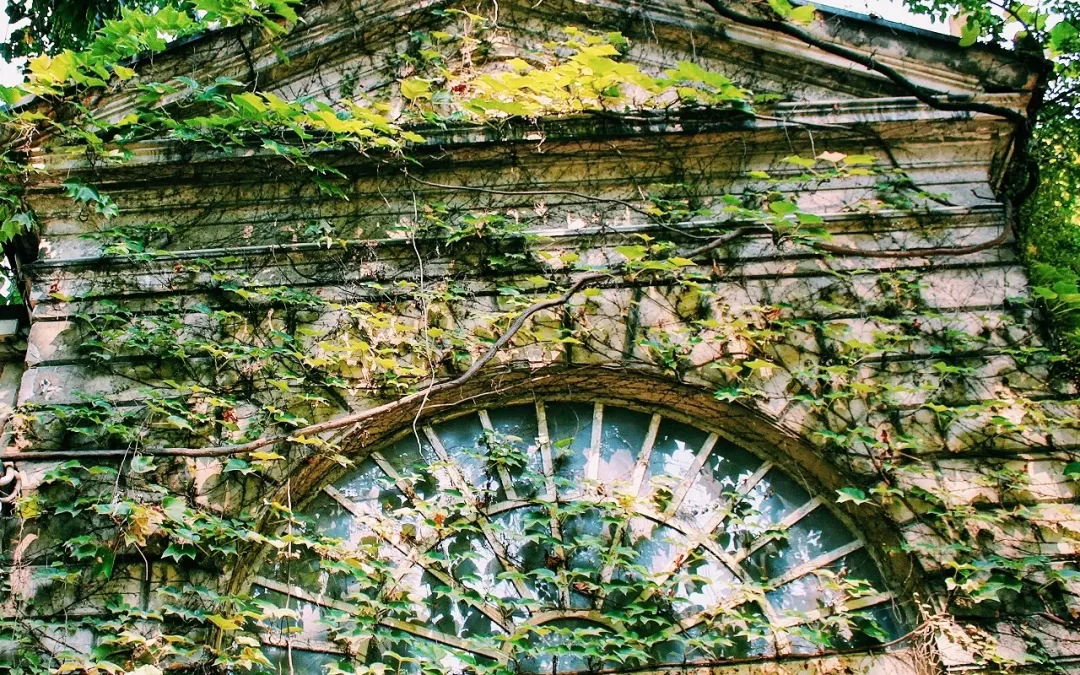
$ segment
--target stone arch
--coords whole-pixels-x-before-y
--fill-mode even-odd
[[[583,368],[550,370],[531,373],[504,373],[490,378],[480,378],[457,390],[443,393],[427,401],[390,410],[385,415],[374,419],[364,430],[353,430],[341,441],[348,456],[359,461],[414,434],[414,421],[426,429],[489,409],[515,406],[540,400],[587,403],[653,414],[706,431],[739,448],[745,449],[781,473],[795,478],[825,509],[856,536],[880,573],[893,597],[901,601],[901,619],[915,626],[914,611],[909,600],[920,585],[915,567],[908,557],[899,553],[900,534],[875,507],[863,508],[850,504],[836,504],[833,490],[852,485],[853,478],[804,439],[799,438],[759,412],[740,405],[717,400],[707,391],[646,372],[621,369]],[[290,499],[300,509],[324,488],[351,471],[318,459],[294,470]],[[260,564],[253,557],[234,579],[236,587],[248,589]],[[544,620],[559,621],[567,617],[553,616]]]

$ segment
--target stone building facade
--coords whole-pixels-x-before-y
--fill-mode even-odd
[[[923,672],[974,667],[977,648],[962,639],[968,621],[991,627],[1002,655],[1040,648],[1046,658],[1070,669],[1080,655],[1075,639],[1076,585],[1061,584],[1059,608],[1030,606],[1016,583],[966,606],[953,595],[953,542],[918,509],[971,509],[971,530],[951,536],[990,547],[1006,560],[1042,556],[1047,569],[1071,570],[1076,557],[1077,491],[1063,472],[1076,446],[1071,387],[1059,374],[1016,247],[1009,183],[1018,163],[1016,119],[925,103],[887,77],[774,31],[721,20],[706,6],[669,1],[504,0],[473,10],[493,23],[475,54],[475,67],[496,72],[512,59],[530,60],[564,27],[621,32],[629,41],[625,59],[653,72],[691,61],[755,93],[754,115],[739,109],[572,115],[493,124],[461,123],[422,128],[409,163],[374,153],[327,152],[319,158],[334,170],[318,178],[271,147],[212,149],[167,136],[126,143],[122,161],[42,142],[26,197],[40,231],[19,245],[18,269],[30,310],[25,353],[12,349],[0,381],[11,408],[4,458],[18,468],[22,495],[57,493],[50,473],[72,459],[140,469],[196,508],[268,521],[273,501],[316,511],[328,494],[352,510],[342,491],[359,465],[414,436],[452,466],[455,419],[497,430],[508,409],[533,421],[523,441],[538,462],[551,452],[559,406],[577,411],[583,466],[565,476],[600,492],[627,479],[638,487],[672,420],[711,439],[673,480],[675,499],[688,499],[716,444],[757,458],[750,483],[775,470],[814,498],[783,516],[791,527],[812,511],[850,533],[844,546],[808,552],[802,566],[822,567],[857,549],[865,551],[884,585],[866,606],[891,606],[891,647],[808,658],[794,638],[708,668],[761,672]],[[305,7],[302,21],[274,46],[255,30],[212,32],[138,65],[140,77],[159,81],[232,79],[255,92],[327,102],[391,88],[412,67],[400,58],[435,33],[455,34],[472,17],[435,2],[350,3],[328,0]],[[8,612],[48,616],[42,645],[71,654],[103,643],[78,617],[107,617],[117,601],[159,614],[176,585],[193,580],[224,593],[282,593],[316,608],[346,608],[314,590],[271,580],[258,545],[223,562],[140,547],[117,550],[111,579],[94,589],[34,575],[64,558],[63,543],[82,533],[79,519],[30,517],[7,523],[13,593]],[[1012,55],[864,17],[820,11],[806,30],[889,66],[943,102],[989,104],[1026,117],[1040,86],[1038,68]],[[423,393],[432,383],[456,381],[529,303],[566,289],[585,271],[648,256],[652,241],[690,249],[730,226],[724,195],[755,196],[815,214],[810,235],[757,227],[691,260],[666,279],[643,271],[609,276],[535,315],[483,370],[460,384]],[[258,460],[211,450],[346,417],[357,422],[323,433],[333,452],[293,441],[274,448],[284,459]],[[325,654],[375,648],[303,632],[265,637],[272,650],[288,646],[315,664]],[[158,412],[131,438],[77,431],[149,406]],[[137,107],[140,90],[122,86],[88,103],[115,122]],[[72,183],[93,185],[119,208],[112,217],[63,195]],[[472,629],[458,627],[394,629],[453,649]],[[890,480],[927,497],[915,502],[871,495],[885,464]],[[962,634],[939,630],[923,642],[902,637],[944,611]],[[607,433],[638,439],[620,469]],[[210,411],[203,427],[174,411],[168,400]],[[194,634],[217,646],[234,632],[219,625]],[[211,448],[134,463],[157,448]],[[1018,509],[1031,515],[1025,529],[995,515]],[[229,405],[207,403],[195,385],[228,397]],[[675,508],[649,517],[677,530]],[[752,491],[744,476],[704,501],[732,489]]]

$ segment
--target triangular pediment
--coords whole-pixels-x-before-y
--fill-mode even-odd
[[[621,33],[630,41],[624,59],[648,73],[660,73],[684,60],[722,74],[771,103],[813,103],[901,97],[911,93],[879,73],[775,31],[725,20],[704,3],[685,0],[494,0],[479,3],[439,2],[351,2],[347,0],[325,0],[304,6],[300,20],[286,37],[271,44],[258,30],[232,29],[214,32],[172,47],[168,52],[138,66],[144,80],[163,81],[186,77],[204,84],[226,77],[252,90],[273,93],[288,99],[305,97],[329,103],[390,92],[398,79],[410,74],[410,60],[434,36],[463,36],[478,40],[465,56],[476,69],[497,69],[508,60],[535,58],[568,27]],[[1035,81],[1030,68],[1007,54],[981,48],[963,49],[950,39],[853,16],[820,12],[805,30],[884,63],[926,91],[953,95],[1001,97],[1020,93],[1023,100]],[[123,87],[99,100],[97,109],[109,119],[120,119],[135,106],[139,92]],[[1018,99],[1010,104],[1021,108],[1027,101]],[[480,15],[488,28],[479,30]]]

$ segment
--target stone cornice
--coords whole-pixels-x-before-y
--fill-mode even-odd
[[[512,122],[498,128],[478,124],[458,125],[442,129],[416,129],[428,140],[417,147],[454,147],[512,142],[553,142],[564,139],[590,139],[660,134],[696,133],[735,130],[746,132],[772,130],[792,126],[820,127],[843,131],[856,125],[884,128],[891,124],[918,121],[932,123],[965,121],[977,118],[994,122],[996,118],[986,115],[935,110],[911,97],[884,98],[783,103],[762,111],[756,116],[739,110],[687,111],[668,113],[661,111],[626,114],[585,115],[543,120],[539,123]],[[259,147],[238,147],[229,152],[204,149],[183,141],[167,139],[151,139],[126,144],[124,149],[131,154],[118,168],[158,165],[219,162],[250,158],[276,158],[277,154]],[[38,151],[31,161],[35,169],[51,173],[62,173],[86,171],[109,172],[110,164],[86,159],[82,147],[70,146]],[[970,98],[1023,112],[1027,97],[1021,94],[989,94]],[[1009,128],[1009,123],[1001,119],[1000,124]]]

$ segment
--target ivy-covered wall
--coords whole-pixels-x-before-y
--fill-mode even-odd
[[[257,615],[243,604],[258,566],[295,543],[293,516],[330,480],[408,427],[458,410],[551,397],[612,402],[699,422],[775,463],[826,498],[863,539],[913,631],[894,646],[900,657],[824,653],[816,660],[780,658],[767,668],[929,673],[947,665],[1075,667],[1079,613],[1075,386],[1062,374],[1014,245],[1011,188],[1016,121],[972,110],[939,109],[898,93],[882,78],[827,64],[785,42],[699,24],[691,13],[573,5],[574,12],[504,3],[500,17],[418,12],[390,8],[361,22],[332,2],[311,9],[307,30],[275,51],[240,31],[182,45],[140,72],[176,87],[156,94],[202,118],[188,127],[242,136],[283,98],[309,94],[329,100],[391,87],[394,105],[421,115],[404,156],[375,148],[359,154],[309,138],[296,149],[270,133],[253,143],[173,137],[128,141],[115,156],[49,145],[34,150],[24,201],[38,225],[19,262],[31,311],[24,366],[4,457],[20,469],[18,510],[5,521],[9,597],[4,609],[16,662],[83,668],[258,664]],[[527,119],[439,119],[440,97],[477,84],[460,73],[442,83],[427,70],[449,43],[473,78],[507,70],[533,77],[587,44],[611,47],[602,54],[668,72],[675,83],[702,82],[721,109],[680,106],[631,114],[603,110],[551,119],[511,108],[494,84],[472,108],[527,115]],[[902,64],[940,92],[972,87],[979,100],[1025,115],[1035,78],[1017,62],[989,51],[963,57],[922,35],[891,35],[873,24],[825,17],[817,28]],[[253,92],[225,99],[247,123],[236,128],[206,112],[228,77],[247,83]],[[119,121],[147,90],[123,88],[93,103]],[[231,59],[207,60],[232,39],[244,47]],[[586,27],[546,46],[543,41],[574,20]],[[738,88],[756,88],[752,111]]]

